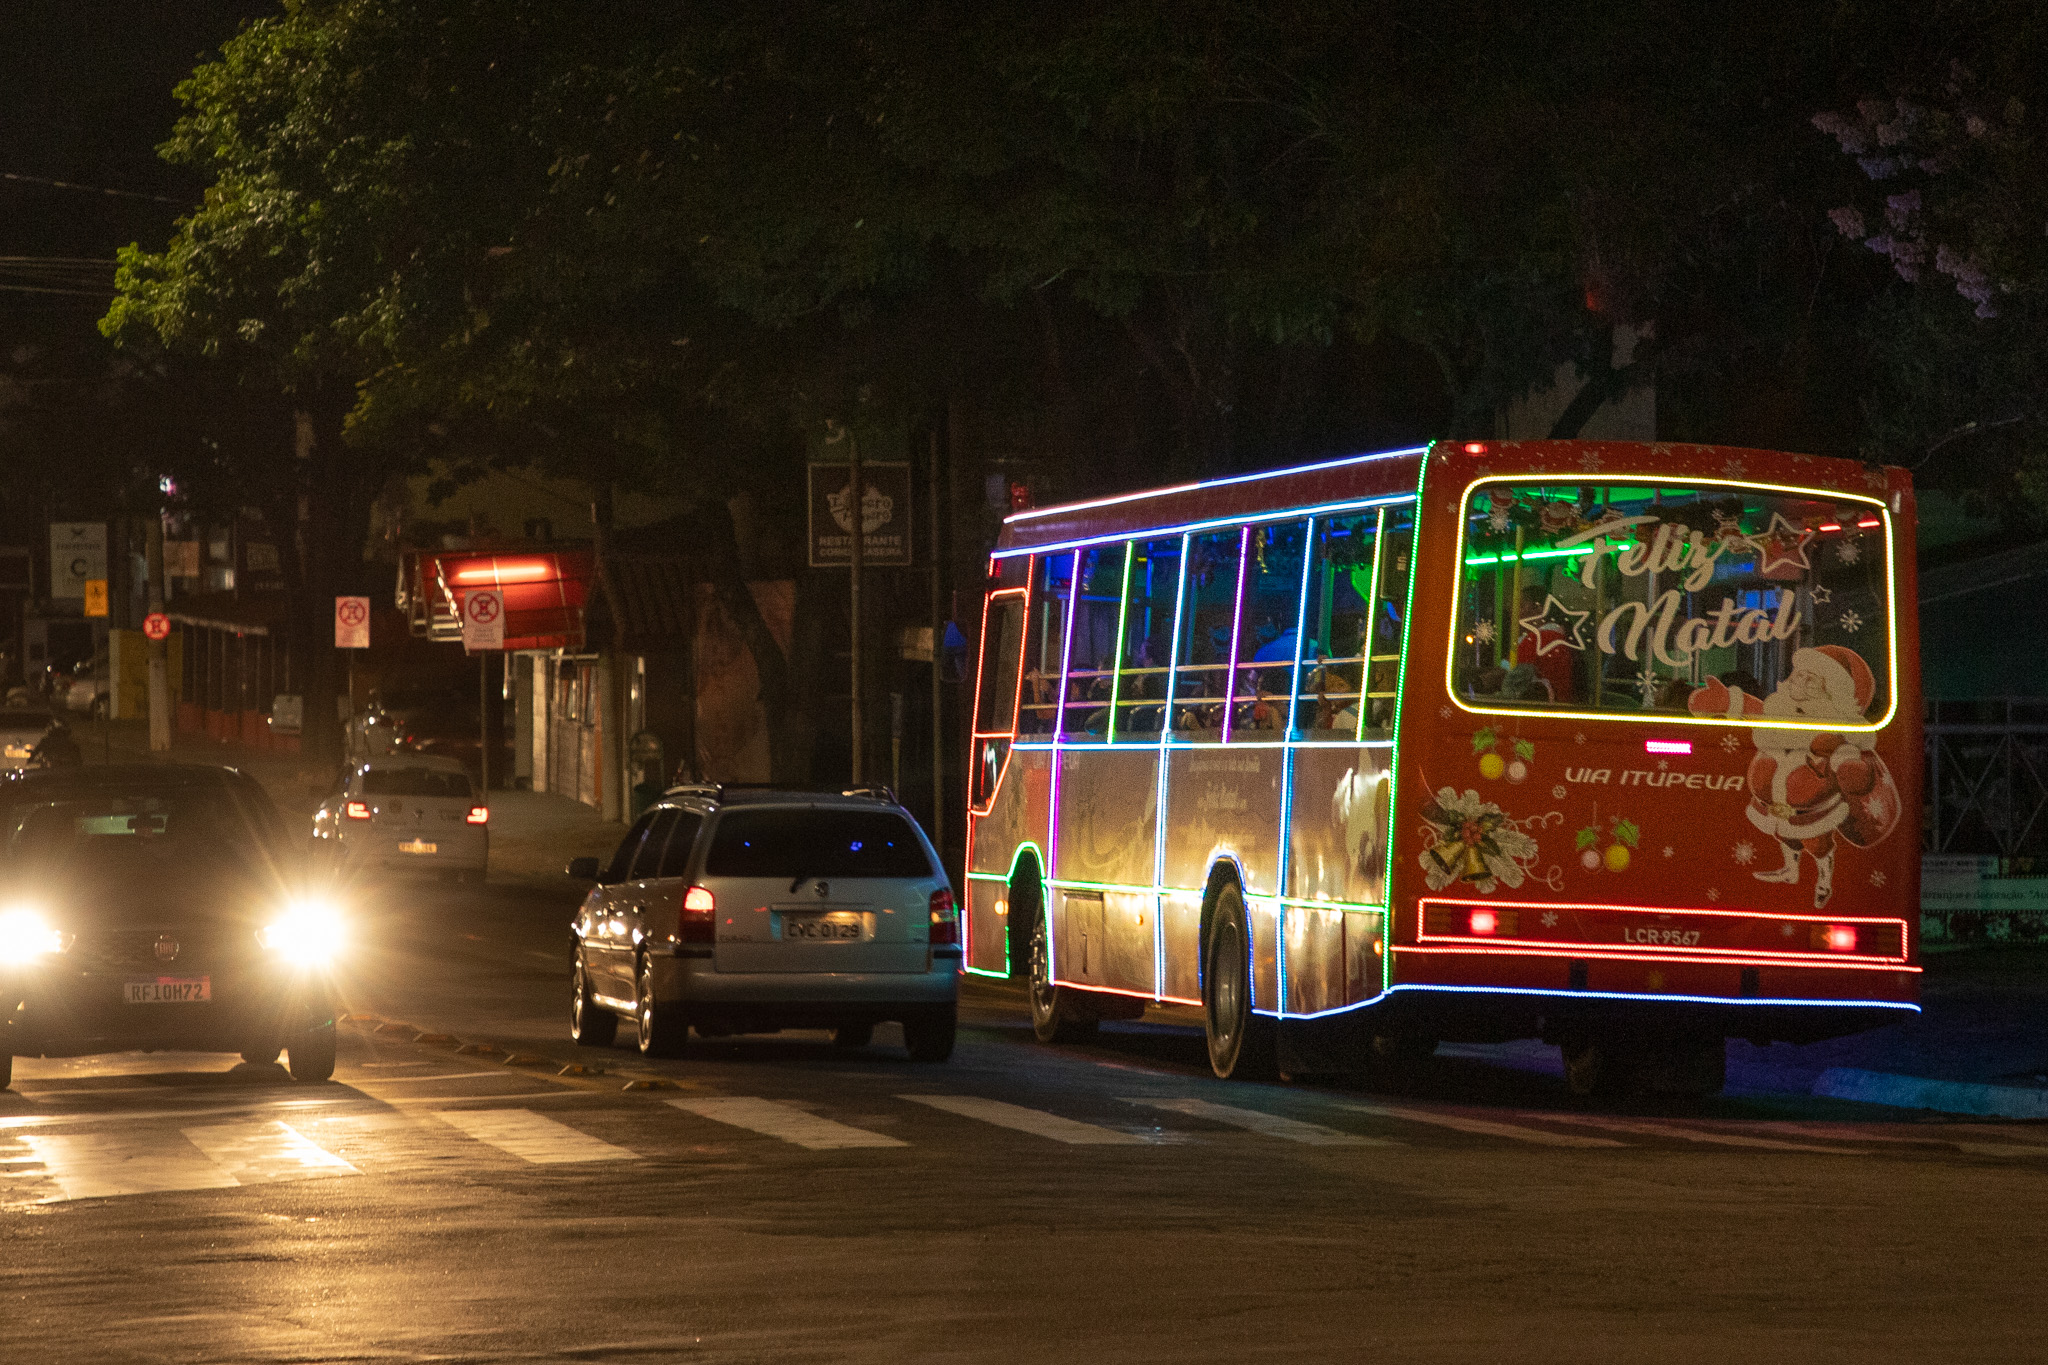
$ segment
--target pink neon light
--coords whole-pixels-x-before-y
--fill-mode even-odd
[[[1643,744],[1648,753],[1662,754],[1691,755],[1693,745],[1688,741],[1649,739]]]
[[[1242,612],[1251,526],[1241,529],[1240,538],[1239,563],[1233,612],[1233,620],[1222,727],[1222,742],[1227,744],[1231,740],[1237,677],[1237,664],[1242,622]]]

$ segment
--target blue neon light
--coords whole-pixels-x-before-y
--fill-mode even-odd
[[[1427,446],[1356,455],[1310,464],[1178,485],[1012,513],[1004,519],[1007,524],[1053,515],[1091,510],[1135,501],[1304,473],[1393,458],[1422,454],[1427,450]]]
[[[1317,1012],[1286,1016],[1291,1019],[1310,1019],[1351,1012],[1374,1005],[1397,992],[1431,992],[1678,1003],[1736,1006],[1770,1006],[1857,1009],[1890,1009],[1921,1013],[1923,1008],[1917,1003],[1868,1000],[1732,997],[1493,986],[1444,985],[1414,983],[1393,985],[1378,995],[1362,1001]],[[1276,1012],[1259,1010],[1254,1012],[1278,1018]]]
[[[1384,506],[1402,505],[1414,501],[1414,494],[1405,493],[1340,501],[1250,515],[1240,514],[1194,522],[1083,537],[1054,543],[999,549],[991,553],[992,560],[1026,555],[1043,555],[1127,540],[1155,538],[1175,534],[1188,534],[1229,527],[1253,526],[1304,516],[1317,516]]]

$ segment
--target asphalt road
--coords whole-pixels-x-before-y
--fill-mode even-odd
[[[1008,988],[971,988],[960,1048],[948,1065],[911,1065],[892,1026],[855,1052],[808,1032],[695,1044],[686,1058],[644,1064],[631,1049],[581,1050],[566,1039],[566,921],[576,888],[532,882],[479,889],[394,888],[367,909],[347,974],[348,1024],[335,1082],[308,1086],[230,1057],[163,1054],[17,1062],[15,1089],[0,1096],[0,1360],[1151,1361],[2040,1360],[2048,1314],[2035,1283],[2048,1235],[2048,1127],[1934,1122],[1821,1101],[1738,1097],[1692,1108],[1574,1108],[1554,1078],[1468,1052],[1441,1058],[1404,1094],[1213,1081],[1196,1031],[1179,1019],[1112,1027],[1090,1048],[1040,1048]]]

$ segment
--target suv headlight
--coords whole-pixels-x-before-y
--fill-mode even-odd
[[[335,905],[324,901],[308,900],[291,904],[276,918],[257,933],[261,945],[300,966],[325,966],[339,955],[345,941],[345,924]]]
[[[66,936],[54,927],[42,913],[30,908],[19,907],[0,911],[0,965],[23,965],[50,954],[63,952],[67,945]]]

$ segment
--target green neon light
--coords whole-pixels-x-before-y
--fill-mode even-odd
[[[1112,661],[1112,694],[1106,733],[1106,742],[1115,743],[1120,685],[1124,662],[1124,644],[1129,605],[1129,588],[1136,542],[1127,542],[1118,600],[1119,608],[1116,643]]]
[[[1425,450],[1419,465],[1406,600],[1403,615],[1392,732],[1393,748],[1390,757],[1388,830],[1383,888],[1389,910],[1395,904],[1394,857],[1398,828],[1398,795],[1400,788],[1400,734],[1405,702],[1406,676],[1410,653],[1415,585],[1419,572],[1419,553],[1422,541],[1423,501],[1429,458],[1435,447],[1434,443]],[[1391,916],[1389,912],[1383,937],[1381,994],[1390,987],[1393,952]]]

